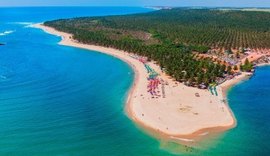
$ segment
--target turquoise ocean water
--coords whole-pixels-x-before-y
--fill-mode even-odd
[[[126,14],[152,11],[145,8],[111,7],[49,7],[47,8],[0,8],[0,43],[6,43],[5,47],[0,45],[0,155],[55,156],[71,155],[82,156],[108,155],[117,156],[129,155],[140,156],[200,155],[252,155],[256,154],[267,155],[270,151],[269,143],[270,137],[270,124],[268,120],[270,116],[270,101],[269,97],[270,89],[270,79],[264,78],[270,76],[270,67],[260,67],[253,78],[231,89],[228,96],[230,104],[238,120],[238,127],[218,136],[204,141],[198,146],[187,152],[183,146],[170,142],[161,141],[150,136],[137,127],[125,114],[125,102],[128,91],[133,82],[134,72],[127,64],[113,57],[102,54],[81,49],[57,45],[61,38],[47,34],[41,30],[32,28],[30,24],[54,19],[87,16],[96,16]]]

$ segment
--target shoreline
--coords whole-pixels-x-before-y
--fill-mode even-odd
[[[261,63],[263,64],[258,64],[257,67],[268,66],[270,66],[270,63]]]
[[[164,80],[168,81],[169,85],[165,88],[167,96],[166,98],[152,99],[147,90],[147,73],[142,63],[135,59],[130,57],[128,53],[120,50],[98,46],[79,43],[72,39],[72,35],[67,33],[58,31],[53,28],[48,27],[41,24],[37,24],[33,27],[39,28],[48,33],[54,35],[59,36],[63,39],[58,43],[61,45],[76,47],[103,53],[117,58],[129,64],[129,66],[134,70],[134,80],[128,94],[125,108],[128,116],[131,119],[141,127],[152,134],[163,138],[167,138],[175,140],[184,140],[188,139],[193,140],[200,138],[206,134],[216,132],[222,132],[235,127],[237,123],[233,113],[228,104],[228,102],[222,102],[227,96],[228,89],[234,85],[248,78],[248,74],[244,73],[230,80],[225,82],[217,87],[218,96],[211,95],[209,91],[191,87],[184,86],[183,84],[176,82],[160,71],[159,67],[152,62],[150,63],[151,67],[157,71]],[[194,93],[199,93],[200,97],[195,97]]]

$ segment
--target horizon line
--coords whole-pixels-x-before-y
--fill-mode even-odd
[[[139,5],[130,6],[124,5],[107,5],[109,6],[95,5],[84,6],[76,5],[33,5],[25,6],[10,6],[6,5],[8,6],[0,6],[0,8],[16,8],[33,7],[163,7],[180,8],[196,8],[200,7],[205,8],[269,8],[270,10],[270,6],[263,7],[261,6],[229,6],[173,6],[167,5],[169,6],[163,5],[147,5],[143,6]]]

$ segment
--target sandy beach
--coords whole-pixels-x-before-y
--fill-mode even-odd
[[[168,85],[164,85],[163,91],[164,90],[166,97],[152,98],[147,89],[148,79],[147,81],[148,74],[143,64],[139,61],[131,57],[129,53],[115,49],[92,45],[81,44],[73,40],[71,34],[60,32],[52,28],[37,23],[34,27],[43,29],[45,32],[62,37],[60,45],[70,46],[101,52],[118,58],[128,63],[132,67],[135,72],[135,80],[132,88],[128,96],[126,108],[128,116],[140,126],[157,133],[172,138],[187,138],[189,139],[197,137],[212,131],[223,131],[232,128],[236,125],[236,120],[231,110],[226,101],[226,92],[229,87],[247,78],[248,73],[244,73],[228,81],[217,87],[218,96],[213,95],[207,90],[198,89],[193,87],[188,87],[171,79],[171,78],[163,73],[157,65],[152,62],[148,64],[160,75],[159,77],[166,81]]]

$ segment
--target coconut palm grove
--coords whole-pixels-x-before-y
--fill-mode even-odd
[[[165,72],[176,79],[177,81],[186,82],[191,85],[197,86],[201,84],[207,85],[218,82],[217,80],[223,79],[225,75],[231,75],[237,73],[240,69],[244,71],[248,71],[252,70],[252,65],[247,59],[243,64],[239,61],[246,51],[252,49],[261,49],[270,48],[270,20],[269,22],[270,14],[267,12],[260,12],[236,10],[204,9],[174,8],[169,8],[147,13],[129,15],[79,18],[57,20],[45,22],[46,26],[54,27],[58,30],[72,33],[74,38],[80,42],[84,43],[116,48],[137,54],[146,57],[150,60],[156,61]],[[213,51],[224,59],[215,59],[210,53]],[[237,60],[232,63],[228,63],[228,59],[232,59]]]

